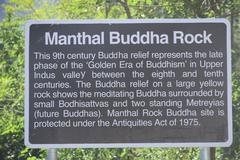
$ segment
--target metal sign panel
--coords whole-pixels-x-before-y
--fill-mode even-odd
[[[63,148],[86,147],[175,147],[212,146],[229,146],[232,141],[231,66],[230,25],[226,19],[163,19],[161,20],[116,20],[56,21],[29,21],[26,28],[25,88],[25,144],[30,147]]]

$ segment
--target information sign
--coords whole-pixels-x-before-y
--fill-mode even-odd
[[[110,20],[62,21],[30,21],[27,25],[26,31],[25,86],[25,143],[30,147],[64,148],[83,147],[167,147],[210,146],[230,146],[232,138],[231,73],[230,25],[226,19],[164,19],[162,20]]]

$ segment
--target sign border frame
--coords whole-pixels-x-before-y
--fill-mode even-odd
[[[231,26],[228,20],[223,18],[199,18],[197,19],[121,19],[123,20],[112,19],[104,20],[106,19],[98,20],[30,20],[26,22],[25,29],[25,69],[24,67],[25,75],[25,80],[24,84],[25,88],[24,95],[25,93],[24,102],[24,141],[25,145],[31,148],[114,148],[137,147],[197,147],[227,147],[231,145],[233,140],[233,135],[232,128],[233,130],[232,117],[232,95],[231,72]],[[227,98],[228,104],[227,102],[228,122],[228,140],[224,142],[199,142],[173,143],[169,142],[169,143],[163,142],[165,143],[78,143],[70,144],[72,143],[67,144],[63,143],[64,144],[32,144],[29,140],[29,51],[30,29],[31,25],[36,24],[112,24],[110,23],[116,24],[147,23],[224,23],[226,26],[226,39],[227,69]]]

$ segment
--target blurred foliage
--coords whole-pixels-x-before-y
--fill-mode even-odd
[[[0,159],[5,160],[30,160],[43,159],[46,155],[46,150],[40,149],[29,149],[24,146],[24,138],[23,134],[24,130],[23,122],[24,110],[24,33],[24,26],[27,20],[32,19],[104,19],[108,18],[112,19],[141,18],[198,18],[217,17],[228,18],[232,27],[232,33],[233,81],[233,103],[234,141],[232,146],[227,148],[217,148],[216,153],[216,159],[223,160],[240,160],[240,66],[240,37],[240,24],[239,20],[240,8],[240,0],[37,0],[10,0],[3,6],[6,14],[4,19],[0,24],[0,118]],[[199,149],[195,148],[173,148],[169,149],[147,148],[126,148],[122,149],[58,149],[59,159],[76,160],[76,159],[83,160],[195,160],[199,159]]]

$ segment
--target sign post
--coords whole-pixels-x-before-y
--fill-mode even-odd
[[[46,160],[57,160],[57,149],[48,149],[48,151],[47,155]]]
[[[165,19],[163,20],[147,20],[73,21],[30,21],[27,26],[26,38],[25,99],[25,142],[27,146],[35,148],[42,147],[51,148],[100,147],[200,147],[230,146],[232,140],[231,71],[230,25],[226,19]]]
[[[210,148],[208,147],[203,147],[205,148],[201,148],[200,151],[200,160],[211,160],[210,157]]]

